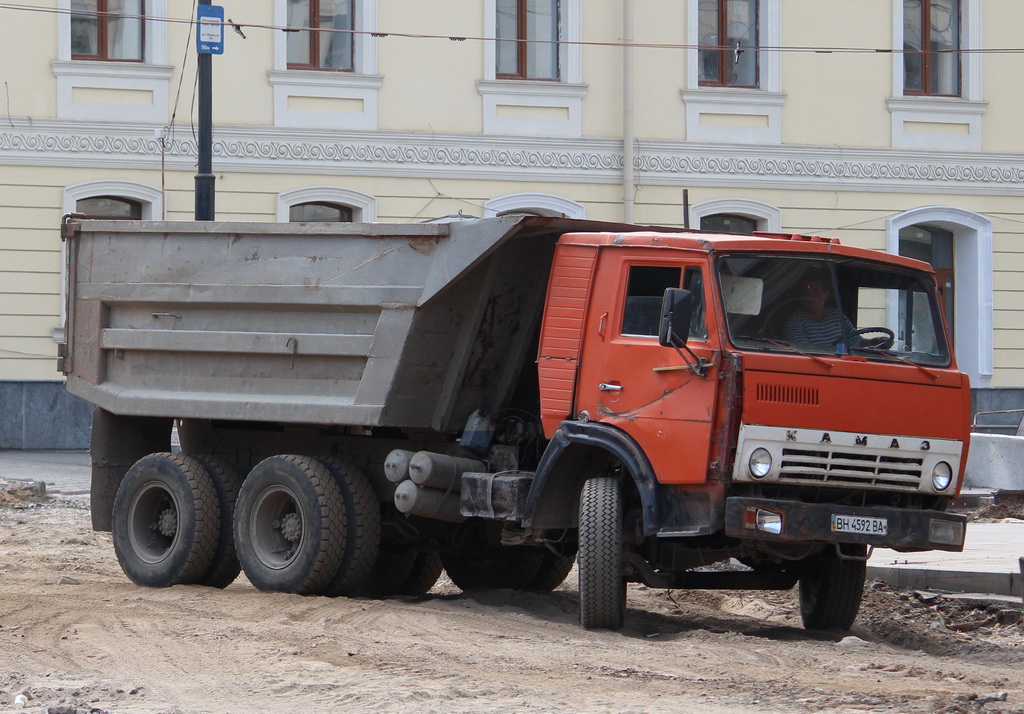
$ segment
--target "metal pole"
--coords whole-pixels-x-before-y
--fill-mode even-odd
[[[634,103],[634,79],[633,16],[633,0],[623,0],[623,169],[623,217],[625,223],[633,223],[635,202],[636,182],[634,171],[635,152]]]
[[[212,171],[212,54],[198,52],[198,172],[195,176],[195,221],[213,221],[215,216],[215,177]],[[212,5],[211,0],[199,0],[199,5]]]

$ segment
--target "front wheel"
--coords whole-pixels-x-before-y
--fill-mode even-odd
[[[857,615],[861,601],[866,577],[866,560],[842,558],[833,550],[809,563],[799,582],[799,597],[801,617],[805,628],[825,630],[850,630]],[[860,558],[865,550],[861,546],[856,557]]]
[[[155,453],[142,458],[129,469],[118,489],[114,503],[112,527],[115,552],[122,569],[131,580],[140,585],[158,587],[196,583],[210,568],[217,549],[220,524],[220,511],[215,486],[202,463],[183,454]]]
[[[624,575],[623,540],[623,509],[621,484],[613,477],[594,477],[585,482],[580,499],[578,566],[580,613],[581,624],[588,629],[620,629],[624,623],[626,602],[626,583]]]

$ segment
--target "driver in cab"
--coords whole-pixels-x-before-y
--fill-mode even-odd
[[[829,304],[832,294],[827,280],[823,276],[811,274],[801,283],[799,295],[800,307],[787,320],[784,327],[784,337],[789,343],[829,345],[841,343],[849,336],[849,348],[869,347],[880,343],[885,338],[865,340],[855,333],[857,329],[846,315],[833,305]]]

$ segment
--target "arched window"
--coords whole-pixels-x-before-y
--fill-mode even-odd
[[[96,180],[68,186],[64,189],[62,201],[62,213],[84,213],[88,218],[156,220],[163,217],[163,193],[157,188],[136,182],[117,180]],[[61,292],[59,325],[53,328],[52,334],[55,341],[63,343],[66,306],[64,298],[64,286],[66,282],[66,244],[61,243]]]
[[[138,220],[142,218],[142,201],[112,196],[98,196],[76,200],[75,213],[84,214],[86,218],[122,219],[131,219]]]
[[[887,221],[887,251],[895,254],[904,253],[933,262],[941,288],[946,290],[947,316],[951,324],[955,325],[954,346],[959,368],[971,377],[971,387],[988,387],[993,373],[993,306],[992,221],[985,216],[961,209],[941,206],[927,206],[900,213]]]
[[[376,200],[373,196],[348,189],[330,186],[310,186],[282,192],[277,197],[276,219],[281,222],[333,221],[338,222],[372,222],[377,220]]]
[[[702,229],[733,233],[743,233],[748,234],[754,231],[781,232],[781,210],[765,203],[748,199],[730,198],[706,200],[689,207],[690,217],[690,225],[698,226]]]
[[[353,211],[351,207],[328,202],[318,201],[292,205],[289,209],[289,222],[353,222]]]
[[[484,205],[484,217],[491,217],[513,213],[552,217],[585,218],[585,206],[574,201],[550,194],[529,192],[509,194],[488,200]]]
[[[702,216],[700,220],[700,229],[723,233],[752,235],[758,228],[757,220],[744,216],[733,214],[719,213]]]

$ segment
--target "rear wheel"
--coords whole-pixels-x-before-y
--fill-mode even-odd
[[[859,610],[866,577],[866,560],[841,558],[837,552],[832,550],[809,562],[799,581],[799,592],[800,612],[805,629],[850,630]],[[860,546],[856,557],[861,558],[866,550]]]
[[[454,553],[447,553],[442,556],[444,568],[454,584],[464,591],[485,588],[500,588],[523,589],[528,587],[536,576],[544,558],[544,553],[538,550],[520,547],[496,547],[472,554]]]
[[[125,574],[138,585],[158,587],[195,583],[208,571],[217,548],[220,519],[216,490],[211,478],[201,463],[185,455],[168,453],[155,453],[142,458],[131,467],[120,484],[114,501],[112,529],[116,556]]]
[[[381,547],[377,554],[374,565],[364,587],[360,589],[360,594],[364,594],[370,597],[385,597],[399,594],[404,584],[410,577],[416,562],[416,551],[402,549],[393,550],[386,547]]]
[[[623,510],[621,486],[616,479],[609,477],[594,477],[585,482],[580,501],[578,567],[581,624],[588,629],[620,629],[624,622],[626,598],[626,584],[623,571]]]
[[[243,479],[235,467],[220,457],[209,455],[191,455],[202,464],[212,481],[216,492],[220,515],[219,537],[213,559],[207,571],[197,582],[201,585],[219,588],[224,588],[235,580],[241,569],[235,546],[233,524],[235,507]]]
[[[553,591],[565,580],[575,563],[575,557],[570,555],[560,555],[550,552],[546,552],[536,574],[527,587],[527,589],[541,591]]]
[[[425,594],[432,588],[439,578],[443,568],[442,560],[437,553],[425,551],[416,553],[416,557],[408,576],[397,592],[402,595],[417,596]]]
[[[243,483],[236,507],[234,530],[236,546],[243,571],[255,587],[262,590],[306,594],[320,594],[331,582],[341,566],[345,551],[346,521],[343,495],[335,479],[328,470],[314,459],[302,456],[286,455],[267,458],[253,469]]]
[[[344,502],[347,527],[344,557],[337,573],[323,593],[330,596],[349,595],[366,582],[372,571],[380,548],[380,507],[369,480],[354,464],[341,459],[322,457],[317,460],[329,470],[340,488]]]

